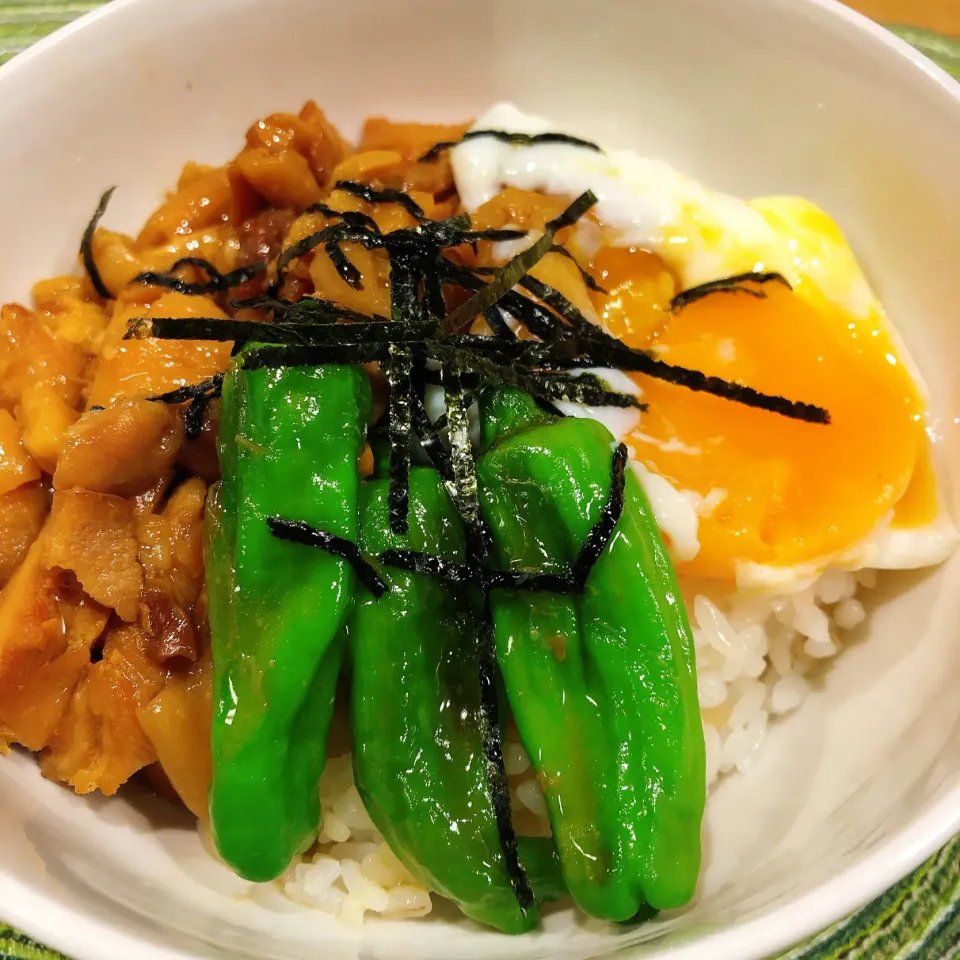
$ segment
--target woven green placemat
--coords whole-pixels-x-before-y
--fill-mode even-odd
[[[949,960],[960,957],[960,836],[915,871],[868,906],[779,958],[779,960]],[[102,5],[103,0],[37,0],[24,2],[0,1],[0,64],[71,20]],[[890,28],[960,79],[960,41],[914,27],[895,25]],[[68,960],[60,954],[42,946],[7,925],[0,923],[0,960]]]

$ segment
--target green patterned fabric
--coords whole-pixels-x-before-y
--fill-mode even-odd
[[[7,0],[0,0],[0,65],[31,44],[81,15],[102,5],[103,0],[36,0],[32,2],[11,2]]]
[[[955,839],[913,873],[863,909],[782,956],[780,960],[960,960],[960,838]],[[36,0],[25,2],[0,1],[0,64],[32,43],[80,15],[100,6],[103,0]],[[893,30],[960,79],[960,41],[908,26],[891,26]],[[60,954],[43,947],[7,925],[0,923],[0,960],[68,960]]]
[[[929,30],[903,25],[888,25],[890,30],[909,42],[928,57],[936,62],[960,81],[960,39],[945,36]]]
[[[0,922],[0,960],[68,960],[60,954],[36,943],[14,929]]]

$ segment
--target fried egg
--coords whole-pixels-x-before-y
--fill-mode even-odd
[[[960,539],[940,496],[928,421],[927,396],[917,370],[878,301],[838,226],[818,207],[797,197],[770,197],[746,201],[713,191],[658,160],[644,159],[629,151],[601,152],[562,143],[517,146],[491,138],[475,138],[455,147],[451,159],[460,197],[468,211],[484,207],[506,187],[572,199],[589,188],[598,198],[592,218],[579,229],[572,244],[605,292],[590,291],[587,308],[597,322],[632,346],[651,350],[663,360],[828,409],[830,425],[803,423],[640,375],[604,374],[616,389],[633,389],[649,406],[645,413],[576,408],[566,412],[601,418],[626,445],[681,574],[735,582],[740,589],[786,592],[804,588],[827,568],[913,568],[939,563],[952,553]],[[673,312],[669,302],[679,290],[747,272],[778,272],[790,283],[750,286],[747,292],[717,293]],[[533,134],[557,130],[552,123],[500,103],[477,121],[473,129]]]

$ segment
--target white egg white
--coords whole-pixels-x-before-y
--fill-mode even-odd
[[[469,211],[478,208],[507,186],[571,197],[591,189],[598,199],[595,211],[602,225],[602,236],[583,236],[588,245],[636,246],[658,254],[686,288],[748,271],[777,271],[802,295],[816,294],[858,318],[875,315],[887,328],[903,362],[926,397],[917,368],[890,324],[837,226],[809,202],[796,197],[768,198],[750,202],[711,190],[660,161],[643,158],[630,151],[597,151],[565,143],[516,146],[491,138],[476,138],[458,145],[450,155],[460,199]],[[781,567],[739,562],[736,569],[738,587],[747,591],[790,593],[807,588],[827,567],[897,569],[923,567],[942,562],[956,550],[960,540],[957,528],[942,506],[932,523],[916,529],[892,529],[887,521],[868,538],[843,552],[809,564]],[[698,520],[719,502],[713,491],[708,499],[676,488],[645,465],[634,461],[632,466],[646,492],[676,561],[693,559],[699,550]],[[500,103],[479,118],[472,129],[534,134],[559,130],[551,121],[523,113],[511,104]],[[604,423],[619,442],[639,427],[640,411],[561,404],[566,414],[591,417]],[[619,371],[595,370],[617,391],[640,393],[634,381]],[[496,251],[505,259],[527,245],[528,239]],[[583,228],[596,234],[594,223]]]

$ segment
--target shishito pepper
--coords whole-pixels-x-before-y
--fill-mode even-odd
[[[629,471],[625,475],[622,512],[604,550],[593,565],[579,595],[494,589],[491,596],[498,658],[515,720],[543,788],[567,887],[578,904],[592,915],[619,921],[634,917],[648,904],[657,909],[676,908],[692,898],[700,866],[700,827],[705,799],[704,748],[695,681],[693,641],[673,570],[644,492]],[[615,442],[605,427],[593,420],[555,418],[520,391],[502,388],[488,392],[481,406],[484,452],[477,465],[483,515],[492,533],[495,560],[501,568],[564,575],[574,569],[581,548],[602,515],[610,494]]]
[[[298,520],[352,541],[357,535],[358,462],[372,410],[371,386],[361,367],[323,366],[249,371],[238,367],[227,374],[223,388],[219,452],[222,477],[207,506],[206,566],[214,671],[213,780],[210,798],[211,825],[220,855],[243,877],[261,882],[275,878],[315,839],[320,819],[318,783],[324,764],[335,689],[343,654],[343,626],[351,605],[355,576],[348,562],[332,554],[275,539],[266,520],[275,516]]]
[[[358,595],[347,628],[352,673],[351,698],[355,782],[369,814],[395,853],[419,881],[456,902],[467,916],[509,933],[522,933],[536,926],[537,911],[534,905],[520,909],[502,847],[486,766],[477,633],[467,586],[383,565],[377,571],[389,590],[379,598]],[[389,481],[376,479],[365,483],[361,493],[361,550],[373,558],[389,550],[413,550],[456,563],[464,559],[465,541],[462,523],[437,472],[417,467],[409,473],[408,533],[400,535],[390,529]],[[550,860],[531,851],[530,857],[540,876]]]

